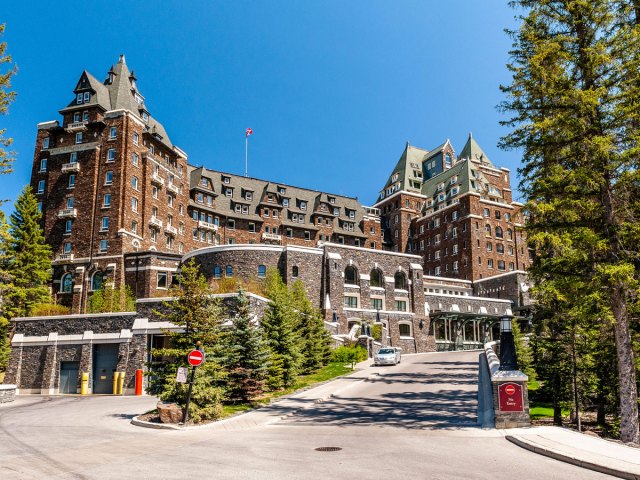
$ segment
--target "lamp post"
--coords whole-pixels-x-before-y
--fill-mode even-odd
[[[517,357],[512,329],[512,316],[502,316],[500,320],[501,337],[500,338],[500,365],[499,370],[503,371],[508,370],[518,370],[518,364]]]

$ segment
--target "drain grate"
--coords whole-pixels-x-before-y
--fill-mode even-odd
[[[316,451],[327,452],[331,452],[338,451],[342,450],[342,447],[329,446],[325,446],[323,447],[319,447],[315,448]]]

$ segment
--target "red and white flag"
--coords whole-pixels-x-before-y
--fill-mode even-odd
[[[245,133],[247,138],[249,136],[253,133],[253,131],[251,128],[247,128]]]

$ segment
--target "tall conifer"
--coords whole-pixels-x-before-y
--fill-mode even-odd
[[[632,1],[516,0],[511,3],[524,11],[519,29],[512,33],[514,44],[509,67],[513,76],[511,84],[502,89],[508,96],[501,108],[513,115],[504,123],[513,129],[502,141],[502,146],[523,150],[522,185],[530,215],[527,229],[535,254],[531,274],[537,285],[537,300],[544,310],[554,311],[585,337],[602,323],[612,325],[615,335],[620,401],[621,437],[624,441],[639,442],[637,385],[630,327],[632,312],[637,311],[640,247],[639,212],[640,104],[637,100],[639,88],[640,31],[635,24],[638,10]],[[558,304],[563,310],[553,310]],[[591,310],[585,315],[585,305]],[[567,288],[573,284],[581,288]]]

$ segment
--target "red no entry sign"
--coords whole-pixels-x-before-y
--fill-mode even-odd
[[[200,366],[204,361],[205,360],[205,356],[204,352],[197,350],[193,350],[188,354],[187,358],[189,364],[195,367]]]
[[[506,385],[504,389],[505,393],[509,395],[513,395],[516,393],[516,389],[514,385],[509,384],[507,385]]]

